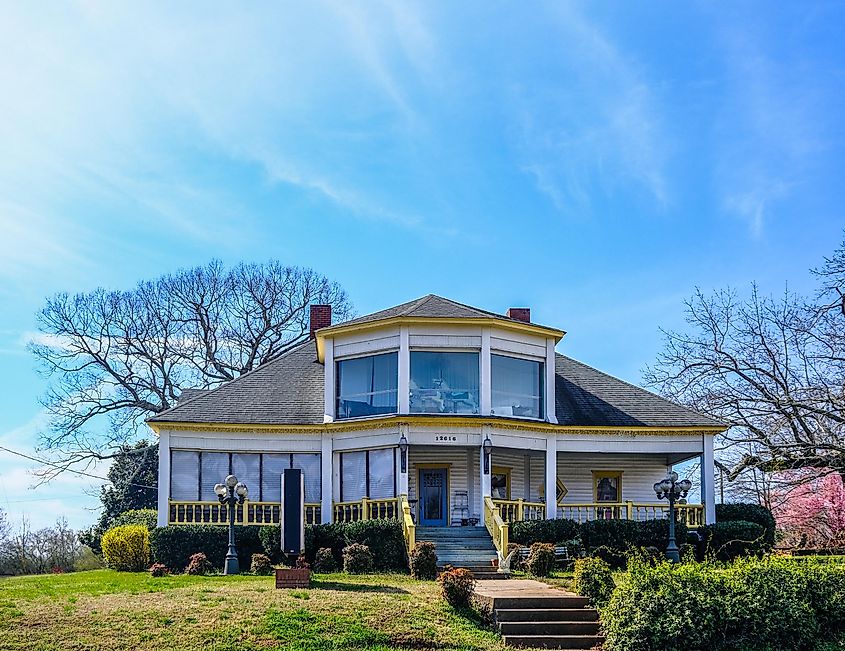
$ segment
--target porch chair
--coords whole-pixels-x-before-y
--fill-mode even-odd
[[[468,493],[465,491],[456,491],[454,494],[450,526],[464,526],[468,524],[469,514],[469,508]]]

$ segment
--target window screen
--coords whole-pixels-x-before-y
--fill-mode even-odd
[[[281,497],[280,488],[281,476],[283,469],[290,467],[290,454],[263,454],[262,492],[261,496],[263,501],[276,502],[281,502]]]
[[[170,498],[176,501],[189,501],[198,499],[199,463],[199,453],[195,451],[171,450]]]
[[[232,458],[232,473],[237,477],[239,481],[247,485],[249,492],[249,499],[256,501],[259,500],[260,474],[260,454],[233,453]]]
[[[347,452],[341,454],[342,480],[341,501],[356,501],[361,499],[366,496],[366,452]]]
[[[321,501],[321,459],[320,454],[293,454],[293,463],[292,467],[301,469],[304,477],[305,493],[305,502],[310,503],[317,503]]]
[[[214,485],[218,483],[223,483],[226,477],[229,473],[229,453],[211,452],[201,452],[201,459],[202,481],[200,500],[205,501],[213,501],[218,499],[213,489]]]
[[[394,463],[393,448],[387,449],[373,450],[369,451],[369,498],[376,499],[390,498],[394,497]]]

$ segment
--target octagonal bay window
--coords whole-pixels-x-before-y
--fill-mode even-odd
[[[411,413],[454,414],[479,414],[479,354],[475,352],[452,352],[410,351],[410,381],[409,408]]]

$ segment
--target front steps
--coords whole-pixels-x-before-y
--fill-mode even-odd
[[[506,582],[490,582],[476,589],[476,596],[492,610],[493,619],[507,646],[561,649],[572,651],[600,647],[604,639],[600,633],[597,611],[589,606],[587,599],[532,580],[513,580]]]
[[[447,565],[457,568],[465,568],[471,570],[477,580],[500,579],[504,576],[497,572],[498,563],[496,550],[485,527],[416,527],[416,540],[434,542],[438,561],[438,568],[442,570]]]

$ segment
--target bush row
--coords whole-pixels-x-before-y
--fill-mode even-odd
[[[728,567],[710,563],[686,563],[675,566],[665,562],[651,563],[635,558],[630,561],[627,579],[614,589],[606,606],[600,609],[602,625],[606,636],[605,648],[611,651],[649,651],[655,649],[675,650],[752,651],[783,649],[802,651],[813,649],[819,639],[826,639],[845,630],[845,565],[796,561],[778,557],[740,559]]]
[[[306,560],[312,565],[315,561],[319,550],[331,550],[322,552],[322,565],[326,567],[326,555],[330,553],[337,568],[343,564],[343,548],[355,544],[366,545],[372,554],[374,570],[406,570],[407,566],[404,556],[405,550],[401,524],[395,520],[374,520],[365,522],[307,525],[305,529]],[[164,564],[173,571],[181,571],[194,553],[203,552],[213,567],[222,568],[228,544],[228,528],[217,525],[178,525],[154,529],[150,534],[150,548],[153,561]],[[274,564],[282,562],[280,543],[280,526],[235,526],[240,566],[249,568],[253,554],[262,553],[269,557]]]

